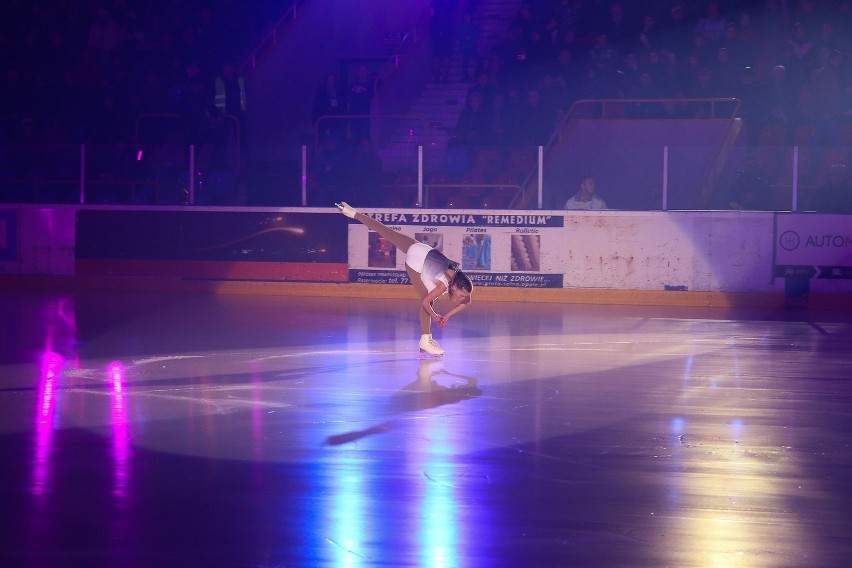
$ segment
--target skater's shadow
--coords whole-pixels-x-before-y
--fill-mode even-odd
[[[416,380],[396,392],[389,402],[389,413],[393,415],[421,411],[478,397],[482,394],[475,378],[450,372],[445,369],[441,360],[420,360]],[[362,430],[349,432],[327,437],[326,445],[339,445],[349,443],[371,435],[387,432],[393,428],[397,420],[391,419]],[[455,379],[451,381],[441,376],[440,383],[435,377],[446,375]]]

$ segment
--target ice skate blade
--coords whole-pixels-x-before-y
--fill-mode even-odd
[[[418,359],[423,360],[436,360],[443,359],[444,354],[434,354],[426,352],[421,351],[418,355]]]

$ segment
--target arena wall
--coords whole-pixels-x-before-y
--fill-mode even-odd
[[[410,209],[366,211],[393,227],[440,248],[471,274],[481,300],[552,301],[630,304],[727,305],[777,304],[806,295],[828,305],[848,304],[852,294],[852,225],[848,216],[757,212],[501,211],[476,210],[460,211]],[[0,284],[8,286],[103,286],[133,289],[181,289],[195,292],[330,295],[361,297],[406,297],[411,294],[401,255],[380,245],[365,227],[328,208],[139,208],[21,205],[0,207]],[[801,244],[795,256],[787,243],[797,230]]]

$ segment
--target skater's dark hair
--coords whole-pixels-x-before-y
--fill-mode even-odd
[[[472,284],[467,275],[462,272],[458,263],[454,263],[450,266],[455,270],[451,283],[450,281],[450,288],[455,286],[469,293],[472,291]]]

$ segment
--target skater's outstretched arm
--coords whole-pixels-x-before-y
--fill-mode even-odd
[[[441,321],[445,319],[444,317],[436,312],[433,306],[433,302],[445,292],[447,288],[441,281],[437,281],[435,288],[428,292],[421,302],[422,309],[427,313],[433,322],[439,325],[439,327],[443,327]]]
[[[451,310],[441,317],[438,323],[439,327],[444,327],[449,319],[451,317],[458,314],[465,309],[470,305],[470,297],[468,296],[466,300],[452,308]]]

